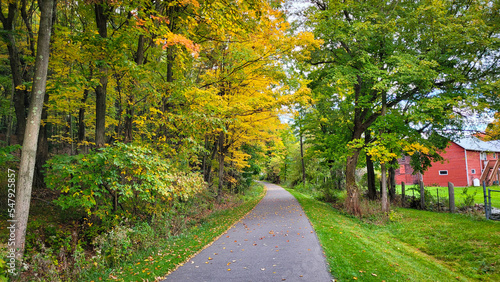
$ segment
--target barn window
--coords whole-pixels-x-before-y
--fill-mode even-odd
[[[446,170],[440,170],[439,173],[439,175],[448,175],[448,171]]]
[[[475,169],[471,169],[471,173],[474,174],[476,173],[476,170]]]

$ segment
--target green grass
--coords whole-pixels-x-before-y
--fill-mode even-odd
[[[91,269],[82,274],[83,281],[155,281],[156,278],[164,277],[179,265],[211,243],[220,235],[256,206],[255,205],[265,196],[265,190],[262,184],[254,185],[253,191],[247,192],[246,200],[243,204],[236,207],[211,214],[204,223],[196,226],[176,237],[169,238],[165,245],[160,249],[152,249],[135,254],[130,261],[117,266],[111,269]]]
[[[433,197],[437,198],[438,193],[442,203],[441,199],[448,199],[448,187],[425,187],[426,190],[430,192]],[[484,204],[484,198],[483,187],[467,187],[467,193],[471,195],[476,193],[474,197],[474,202],[480,204],[480,203]],[[464,203],[465,196],[463,192],[465,188],[463,187],[455,187],[455,204],[458,206]],[[419,197],[419,193],[420,189],[417,185],[406,185],[405,191],[406,196],[413,196],[413,191],[409,189],[416,189],[414,193],[416,197]],[[491,198],[492,206],[495,207],[500,208],[500,192],[491,192]],[[488,189],[500,191],[500,186],[491,186],[486,188]],[[401,194],[401,185],[397,185],[396,190],[398,194]]]
[[[298,199],[304,209],[319,237],[333,276],[340,281],[404,281],[500,281],[500,222],[478,220],[466,215],[439,213],[407,209],[399,209],[389,215],[390,220],[378,225],[365,222],[337,211],[328,204],[316,200],[311,197],[289,189],[292,194]]]

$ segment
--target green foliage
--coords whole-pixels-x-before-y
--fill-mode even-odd
[[[13,164],[18,161],[18,159],[13,153],[22,148],[21,147],[20,145],[3,146],[4,141],[0,142],[0,153],[0,168],[2,168],[2,171],[7,169],[9,168],[13,169],[14,168]]]
[[[403,217],[404,216],[400,213],[393,210],[391,210],[388,215],[389,220],[392,222],[396,222],[402,219]]]
[[[112,229],[108,232],[102,234],[95,238],[94,244],[97,248],[98,255],[102,256],[107,263],[107,265],[113,266],[122,260],[127,260],[131,255],[134,250],[132,241],[130,235],[133,231],[132,229],[127,227],[118,225]]]
[[[463,203],[461,204],[465,207],[469,207],[473,206],[475,201],[474,199],[477,193],[477,190],[473,190],[475,191],[471,193],[468,192],[468,188],[466,187],[465,186],[462,192]]]
[[[370,223],[353,216],[347,216],[333,208],[328,204],[320,202],[308,196],[289,190],[299,201],[315,229],[334,277],[341,281],[351,281],[355,279],[359,281],[434,281],[438,276],[440,281],[498,281],[500,277],[500,269],[497,265],[500,257],[498,222],[471,219],[471,217],[458,214],[439,213],[409,209],[399,209],[389,214],[390,221]]]
[[[94,258],[92,264],[81,273],[81,281],[97,281],[110,279],[106,273],[113,273],[117,281],[132,281],[153,280],[176,268],[176,266],[203,248],[248,212],[261,200],[265,193],[262,185],[254,183],[246,195],[240,198],[245,200],[238,206],[208,214],[201,210],[194,210],[199,214],[195,224],[192,224],[176,236],[164,236],[158,233],[157,224],[165,223],[165,218],[159,218],[150,225],[146,223],[139,223],[129,229],[121,227],[122,232],[128,234],[132,243],[130,260],[117,261],[116,265],[112,267],[107,266],[102,256]],[[121,252],[123,256],[128,256],[127,252]],[[148,267],[151,271],[143,271]]]
[[[497,91],[492,87],[485,87],[486,83],[495,85],[498,78],[499,38],[498,5],[475,2],[466,5],[452,1],[418,1],[414,2],[386,1],[313,1],[305,12],[307,24],[317,37],[323,40],[323,46],[313,52],[308,71],[314,104],[297,118],[301,132],[313,149],[314,155],[324,164],[338,162],[346,168],[346,189],[357,190],[354,174],[360,157],[367,153],[375,162],[389,163],[404,153],[412,156],[412,164],[417,172],[425,171],[433,161],[441,160],[436,150],[444,148],[442,141],[436,142],[436,132],[449,138],[461,130],[465,121],[462,111],[478,108],[478,96],[488,95],[488,102],[493,101]],[[351,199],[351,211],[358,214],[357,199]],[[498,102],[482,104],[482,109]],[[364,138],[369,131],[372,138]],[[358,193],[348,193],[355,198]]]
[[[6,261],[3,260],[3,258],[0,258],[0,282],[4,282],[8,281],[7,276],[7,270]]]
[[[49,188],[61,191],[60,196],[55,202],[64,209],[71,208],[84,211],[90,216],[94,216],[103,219],[112,214],[118,219],[118,211],[124,217],[144,217],[149,218],[153,215],[168,211],[172,204],[173,200],[186,200],[203,189],[204,185],[202,179],[198,174],[178,171],[158,154],[146,148],[137,145],[116,143],[116,145],[103,148],[85,155],[70,156],[60,155],[53,157],[47,164],[47,176],[46,181]]]

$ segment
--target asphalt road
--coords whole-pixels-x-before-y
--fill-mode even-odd
[[[267,194],[259,204],[246,216],[211,245],[168,276],[162,281],[215,281],[219,282],[230,281],[295,281],[322,282],[332,281],[322,250],[316,235],[310,223],[296,199],[284,189],[276,185],[265,183],[267,190]]]

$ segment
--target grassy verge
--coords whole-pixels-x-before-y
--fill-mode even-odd
[[[443,203],[442,199],[448,199],[448,187],[424,187],[433,197],[437,198],[438,194]],[[467,187],[467,194],[474,195],[474,203],[484,203],[484,198],[483,187]],[[464,191],[465,187],[455,187],[455,202],[457,206],[464,203],[465,197]],[[491,192],[491,196],[492,206],[500,208],[500,192]],[[405,189],[406,191],[406,195],[411,196],[413,195],[413,191],[409,189],[415,189],[415,196],[419,197],[419,193],[420,189],[417,185],[407,185]],[[488,189],[500,191],[500,186],[491,186],[486,188]],[[401,194],[401,185],[397,185],[396,190],[398,194]]]
[[[197,225],[180,235],[168,239],[163,248],[160,249],[156,248],[134,254],[132,258],[126,263],[121,264],[111,269],[103,269],[93,268],[82,273],[82,278],[86,281],[158,281],[165,277],[167,273],[171,272],[180,264],[186,261],[188,258],[202,250],[207,245],[214,241],[215,238],[221,234],[251,210],[262,198],[265,194],[265,190],[262,184],[257,184],[247,194],[245,201],[237,207],[211,214],[202,224]]]
[[[378,225],[364,222],[356,218],[344,215],[327,204],[292,190],[288,190],[297,198],[304,209],[319,237],[333,276],[340,281],[358,280],[363,281],[472,281],[476,280],[489,281],[500,281],[500,223],[473,219],[465,215],[438,213],[406,209],[400,209],[391,213],[386,223]]]

